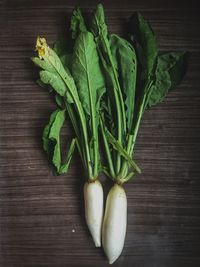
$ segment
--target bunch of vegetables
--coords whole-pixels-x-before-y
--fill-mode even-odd
[[[43,132],[43,146],[57,174],[67,173],[75,147],[77,148],[85,170],[86,180],[84,187],[85,215],[87,224],[96,246],[101,246],[101,238],[104,250],[111,264],[120,256],[124,245],[127,222],[127,200],[125,191],[122,184],[127,182],[136,174],[142,172],[133,158],[136,139],[141,120],[145,110],[160,103],[169,91],[179,84],[185,73],[187,55],[183,52],[175,52],[159,53],[155,36],[150,26],[139,13],[134,13],[127,23],[127,40],[108,32],[105,20],[103,7],[100,3],[92,14],[90,21],[87,26],[79,8],[74,9],[71,20],[71,40],[57,41],[52,50],[47,44],[44,38],[38,37],[36,45],[39,57],[32,58],[33,62],[42,69],[38,83],[42,86],[51,88],[55,94],[57,106]],[[60,132],[67,116],[70,120],[74,130],[74,137],[71,141],[65,160],[61,159]],[[101,183],[98,179],[100,172],[104,172],[114,183],[107,196],[105,213],[103,217],[103,189]],[[100,156],[100,149],[106,154],[106,161],[102,160]],[[100,137],[104,146],[100,148],[99,142]]]

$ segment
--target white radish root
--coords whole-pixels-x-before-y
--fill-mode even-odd
[[[84,192],[85,210],[85,214],[86,222],[87,224],[93,239],[96,247],[100,247],[101,245],[101,235],[103,216],[103,189],[101,183],[97,180],[93,181],[95,182],[86,182],[84,186]]]
[[[104,219],[103,221],[102,238],[103,247],[110,264],[117,260],[121,253],[123,249],[125,239],[127,224],[127,199],[125,191],[121,185],[115,184],[109,192],[106,203],[106,207]]]

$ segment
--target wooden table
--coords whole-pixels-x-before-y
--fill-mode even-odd
[[[69,173],[58,177],[53,176],[42,149],[41,140],[42,130],[55,106],[53,100],[46,91],[35,83],[39,73],[30,60],[32,55],[37,34],[44,35],[51,45],[60,35],[67,34],[71,11],[76,4],[80,5],[86,13],[93,8],[98,1],[40,0],[2,0],[1,4],[0,25],[0,120],[1,145],[0,156],[1,167],[0,178],[0,267],[82,267],[80,266],[97,267],[109,266],[101,249],[95,248],[85,224],[82,189],[84,181],[83,171],[78,154],[74,158]],[[135,157],[144,172],[125,186],[128,197],[128,227],[125,247],[121,256],[114,266],[133,267],[200,267],[200,71],[200,16],[198,7],[190,1],[167,1],[123,0],[121,1],[104,1],[110,32],[123,33],[122,26],[124,19],[134,11],[140,11],[150,22],[158,37],[158,42],[161,50],[186,50],[190,52],[190,60],[187,75],[181,85],[173,92],[168,95],[164,103],[146,112],[139,133]],[[62,133],[66,142],[71,138],[72,131],[67,125]],[[103,178],[105,192],[112,184]]]

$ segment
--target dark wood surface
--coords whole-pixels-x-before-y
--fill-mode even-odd
[[[55,104],[47,92],[35,84],[38,72],[29,59],[33,54],[37,34],[45,35],[50,44],[67,31],[71,11],[76,4],[80,5],[86,13],[94,7],[97,1],[39,0],[1,1],[0,18],[0,138],[0,160],[1,164],[0,179],[0,267],[56,267],[77,266],[98,267],[109,266],[101,249],[95,248],[85,224],[84,217],[82,187],[85,180],[79,158],[76,154],[69,174],[57,177],[53,176],[41,147],[41,134],[50,114],[55,108]],[[150,22],[158,37],[158,42],[161,50],[186,50],[190,52],[190,60],[187,74],[182,84],[173,92],[168,95],[164,103],[146,112],[140,130],[136,150],[136,159],[142,168],[142,174],[125,186],[128,197],[128,227],[125,245],[122,255],[114,266],[139,267],[200,267],[200,52],[200,18],[198,6],[189,1],[167,1],[123,0],[121,1],[104,1],[109,28],[111,32],[123,33],[122,25],[126,17],[136,10],[141,11]],[[64,139],[68,141],[73,132],[67,125],[63,132]],[[111,185],[103,178],[104,187],[106,192]]]

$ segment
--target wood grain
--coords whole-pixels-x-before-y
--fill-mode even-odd
[[[79,4],[87,14],[98,1],[30,0],[5,0],[0,2],[0,127],[0,161],[1,165],[0,176],[0,267],[54,267],[109,266],[101,249],[95,249],[85,224],[84,217],[82,188],[84,181],[83,171],[78,155],[74,159],[69,174],[57,177],[53,176],[41,147],[41,134],[50,114],[55,108],[55,104],[46,91],[36,85],[37,71],[30,61],[34,48],[35,39],[38,34],[45,35],[51,45],[61,34],[67,34],[70,15],[73,7]],[[158,37],[160,50],[186,50],[190,52],[190,60],[187,75],[177,90],[169,94],[164,103],[146,112],[139,134],[136,150],[136,159],[144,171],[126,186],[128,201],[128,229],[124,251],[115,266],[138,267],[200,267],[200,103],[200,30],[199,8],[191,1],[166,1],[124,0],[122,1],[101,1],[105,4],[108,25],[111,32],[123,33],[123,22],[134,10],[141,11],[150,22]],[[66,142],[70,139],[72,132],[67,125],[62,134]],[[105,192],[112,185],[103,177]]]

